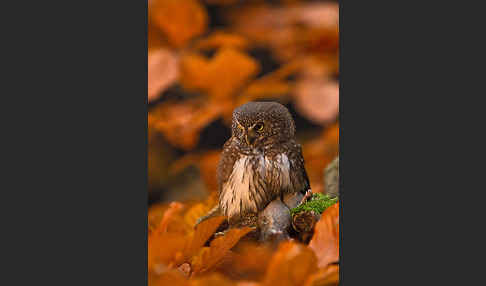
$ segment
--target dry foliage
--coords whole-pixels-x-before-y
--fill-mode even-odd
[[[153,220],[156,212],[160,218],[157,226],[153,228],[149,235],[148,248],[149,285],[166,285],[170,282],[174,285],[207,285],[204,283],[214,283],[209,285],[233,285],[237,282],[241,285],[337,285],[339,278],[339,266],[334,263],[339,261],[339,204],[334,205],[323,212],[321,220],[317,224],[311,242],[307,245],[292,241],[281,242],[276,249],[268,244],[260,244],[244,237],[253,230],[247,227],[231,229],[223,234],[215,236],[215,232],[224,220],[222,216],[214,217],[202,222],[195,229],[185,218],[187,214],[192,209],[180,203],[171,203],[165,207],[152,207],[150,214]]]
[[[242,286],[269,285],[338,285],[339,279],[339,227],[339,204],[324,211],[316,226],[309,245],[290,240],[277,246],[256,243],[247,238],[253,233],[251,228],[231,229],[223,234],[215,234],[224,221],[224,217],[214,217],[194,227],[195,222],[217,204],[216,169],[223,143],[230,135],[230,122],[233,109],[249,101],[272,100],[286,105],[297,120],[297,139],[302,144],[306,168],[313,192],[325,192],[323,181],[323,170],[339,153],[339,14],[337,2],[318,3],[301,0],[284,0],[270,6],[262,0],[245,1],[235,0],[149,0],[148,53],[148,150],[149,188],[152,199],[148,214],[148,263],[149,285],[238,285]],[[198,196],[206,199],[181,200],[177,199],[183,193],[190,198]],[[199,175],[183,176],[191,168]]]

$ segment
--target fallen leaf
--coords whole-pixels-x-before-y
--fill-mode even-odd
[[[194,279],[193,278],[190,285],[193,286],[233,286],[234,284],[232,281],[226,278],[222,275],[217,273],[214,273]]]
[[[199,255],[194,258],[192,264],[194,273],[199,274],[208,271],[217,265],[224,257],[231,248],[244,236],[254,229],[249,227],[245,227],[243,228],[239,228],[231,229],[222,236],[215,238],[211,243],[209,248],[203,248]]]
[[[179,76],[178,59],[174,54],[174,53],[166,49],[160,49],[155,51],[151,51],[148,55],[148,101],[150,102],[156,100],[162,93],[166,89],[172,84],[175,83]]]
[[[193,100],[187,100],[183,102],[165,102],[157,105],[154,109],[149,112],[149,121],[148,119],[149,128],[153,128],[163,133],[168,141],[172,144],[186,150],[193,149],[198,143],[201,130],[211,122],[221,115],[223,111],[224,105],[212,104],[212,102],[205,102],[200,99]]]
[[[192,231],[190,227],[185,224],[182,216],[182,212],[184,209],[184,205],[177,202],[172,202],[164,213],[159,225],[153,229],[148,237],[148,264],[149,270],[155,271],[159,267],[166,267],[176,263],[183,258],[183,252],[184,248],[187,244],[187,235]]]
[[[171,232],[180,232],[178,231],[174,231],[174,229],[179,229],[180,225],[181,217],[181,213],[184,208],[184,205],[180,203],[176,202],[172,202],[169,206],[169,207],[164,214],[161,221],[159,226],[158,226],[156,231],[160,233],[165,233],[169,232],[169,228],[172,227]]]
[[[222,273],[233,280],[242,280],[240,279],[260,281],[265,276],[265,272],[273,254],[273,250],[270,245],[253,242],[241,242],[231,250],[232,255],[230,260],[228,259],[227,263],[218,267],[217,271]]]
[[[166,210],[168,209],[169,205],[164,203],[160,203],[151,206],[148,211],[148,222],[149,230],[152,231],[158,227],[159,226],[162,219]]]
[[[262,284],[257,282],[251,281],[238,281],[236,284],[236,286],[259,286]]]
[[[190,283],[182,274],[177,271],[173,269],[164,268],[163,270],[159,271],[159,273],[149,273],[148,285],[151,286],[164,286],[168,285],[175,286],[188,286],[191,284]]]
[[[216,55],[210,60],[196,54],[190,54],[183,57],[181,61],[181,82],[183,86],[189,89],[195,89],[203,91],[212,97],[219,99],[225,98],[232,95],[241,88],[253,77],[259,72],[259,64],[251,57],[241,52],[231,48],[225,48],[218,51]]]
[[[206,10],[198,1],[194,0],[151,0],[149,11],[154,24],[164,32],[170,43],[176,47],[182,47],[193,38],[202,34],[205,32],[208,24],[208,19]]]
[[[210,237],[214,234],[217,229],[226,218],[222,216],[217,216],[219,217],[214,217],[206,220],[197,225],[196,229],[188,241],[189,241],[184,250],[184,257],[188,260],[194,256]]]
[[[300,114],[301,114],[311,121],[317,124],[324,124],[336,120],[339,113],[339,84],[336,82],[323,79],[309,78],[304,78],[298,82],[295,92],[295,105]]]
[[[240,35],[224,32],[214,32],[207,37],[203,39],[201,39],[195,44],[194,48],[203,50],[212,49],[226,48],[241,49],[246,49],[249,45],[249,41],[244,37]]]
[[[263,281],[262,285],[297,286],[303,285],[307,278],[313,273],[317,272],[317,260],[313,251],[306,246],[295,242],[290,241],[281,243],[277,251],[274,255],[268,267],[266,276]]]
[[[206,215],[212,208],[218,204],[218,196],[217,192],[212,192],[205,201],[194,204],[185,214],[184,216],[184,220],[186,224],[194,226],[199,218]]]
[[[311,27],[324,28],[329,28],[331,29],[337,27],[339,24],[339,7],[338,3],[308,3],[306,4],[295,7],[293,11],[295,20],[303,24]]]
[[[332,264],[324,268],[320,268],[317,273],[311,275],[307,280],[305,284],[305,286],[335,286],[339,285],[339,266],[337,265]]]
[[[325,267],[331,263],[338,262],[339,260],[339,202],[326,209],[322,214],[320,219],[315,226],[314,234],[308,246],[314,251],[317,258],[319,267]]]

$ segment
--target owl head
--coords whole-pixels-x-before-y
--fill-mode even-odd
[[[235,109],[233,113],[232,122],[232,135],[239,140],[241,145],[252,148],[256,148],[275,143],[287,141],[295,136],[295,124],[287,108],[276,102],[249,102]]]

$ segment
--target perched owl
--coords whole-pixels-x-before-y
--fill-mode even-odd
[[[277,198],[287,203],[290,197],[296,193],[305,193],[309,188],[309,181],[304,165],[301,147],[295,140],[295,124],[288,110],[281,104],[274,102],[251,102],[234,109],[232,121],[232,136],[224,145],[217,172],[219,191],[219,212],[226,216],[230,225],[255,225],[258,214],[271,202]]]

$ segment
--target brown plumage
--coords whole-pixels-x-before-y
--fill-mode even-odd
[[[255,225],[259,213],[272,201],[279,198],[285,201],[284,196],[298,192],[303,193],[309,189],[309,182],[304,164],[301,147],[295,140],[295,124],[289,112],[283,105],[273,102],[251,102],[234,109],[232,123],[232,136],[224,145],[217,172],[219,189],[219,211],[227,217],[230,225]]]

